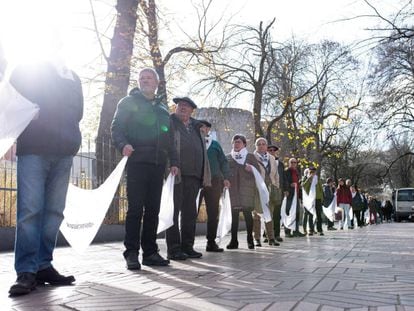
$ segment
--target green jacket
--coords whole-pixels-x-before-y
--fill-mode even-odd
[[[212,140],[211,144],[207,150],[207,153],[210,166],[211,174],[212,177],[220,177],[228,180],[230,177],[230,170],[228,162],[226,157],[222,149],[222,148],[218,142],[214,140]]]
[[[318,180],[316,186],[316,199],[319,200],[323,200],[323,195],[324,197],[323,191],[323,187],[320,179],[318,176]],[[303,187],[307,194],[309,194],[311,185],[313,177],[311,178],[307,178],[305,182],[303,183]]]
[[[148,99],[136,88],[131,91],[129,95],[123,98],[118,104],[111,127],[112,139],[117,149],[121,152],[126,144],[133,145],[134,151],[128,160],[135,162],[151,163],[164,166],[169,158],[171,166],[178,166],[177,154],[173,145],[173,135],[170,130],[170,121],[168,107],[157,97],[153,100]]]

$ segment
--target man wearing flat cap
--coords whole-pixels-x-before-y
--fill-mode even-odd
[[[202,253],[195,251],[193,247],[194,243],[197,213],[196,198],[201,187],[211,185],[210,172],[204,137],[200,130],[202,123],[191,117],[192,113],[197,106],[189,97],[176,97],[172,99],[176,105],[175,113],[171,114],[171,128],[174,138],[174,145],[177,152],[180,170],[176,178],[176,183],[174,189],[174,225],[166,230],[166,238],[168,253],[168,258],[172,260],[184,260],[188,258],[198,258],[202,257]]]

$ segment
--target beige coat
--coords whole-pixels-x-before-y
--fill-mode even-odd
[[[270,176],[271,184],[277,188],[279,188],[279,182],[278,165],[273,155],[268,154],[269,159],[270,171],[269,178]],[[259,154],[255,151],[254,150],[254,154],[259,163],[260,171],[259,171],[263,179],[265,180],[265,178],[266,172],[264,167],[261,163]],[[266,185],[269,186],[271,185]]]

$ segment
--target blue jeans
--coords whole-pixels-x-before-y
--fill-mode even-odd
[[[53,251],[55,247],[57,236],[63,217],[63,211],[65,207],[65,203],[73,157],[71,156],[53,156],[25,155],[18,157],[17,168],[17,183],[18,187],[17,200],[17,218],[15,248],[15,269],[17,273],[28,272],[35,273],[50,266],[53,259]]]

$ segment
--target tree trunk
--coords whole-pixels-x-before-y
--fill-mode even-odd
[[[159,83],[157,93],[163,100],[163,101],[167,102],[166,88],[165,67],[165,63],[162,56],[160,49],[158,37],[158,24],[157,9],[156,5],[155,0],[148,0],[148,5],[145,0],[140,3],[146,16],[147,21],[148,25],[148,40],[150,49],[150,53],[154,68],[159,76]]]
[[[107,69],[105,83],[105,90],[103,104],[100,116],[100,120],[96,145],[97,173],[97,178],[98,184],[101,184],[109,175],[117,164],[116,157],[116,151],[111,144],[110,127],[116,108],[118,101],[126,95],[129,86],[130,76],[130,68],[137,17],[137,11],[139,0],[118,0],[116,6],[117,14],[117,18],[113,36],[111,42],[111,48],[109,57],[107,60]],[[109,212],[113,217],[113,221],[118,222],[118,206],[112,206]]]

